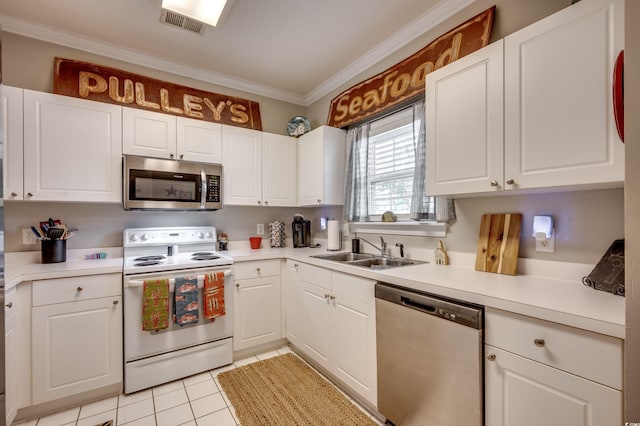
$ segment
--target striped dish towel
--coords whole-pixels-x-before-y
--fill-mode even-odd
[[[173,319],[174,323],[181,325],[196,323],[199,321],[199,315],[198,311],[199,307],[197,281],[197,277],[193,276],[191,277],[175,278],[174,295],[173,305],[174,311]]]
[[[150,331],[169,328],[169,284],[168,279],[158,279],[156,280],[144,280],[143,285],[142,327],[143,331]]]
[[[205,319],[213,319],[225,315],[224,288],[224,272],[214,272],[216,273],[206,274],[205,276],[203,296],[204,305],[203,310]]]

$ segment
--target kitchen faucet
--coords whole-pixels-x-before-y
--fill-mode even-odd
[[[375,248],[375,249],[380,251],[381,255],[381,256],[386,257],[387,244],[384,240],[382,236],[380,236],[381,244],[380,248],[367,240],[361,237],[356,237],[359,239],[365,242]]]

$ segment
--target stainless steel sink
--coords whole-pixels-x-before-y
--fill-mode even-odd
[[[325,260],[338,262],[349,265],[373,269],[384,269],[419,264],[426,263],[426,262],[402,258],[393,258],[378,256],[372,254],[360,253],[336,253],[334,254],[327,254],[311,256],[311,257]]]
[[[362,253],[333,253],[329,254],[326,254],[310,256],[310,257],[333,261],[342,262],[350,262],[360,260],[372,259],[376,257],[372,254]]]

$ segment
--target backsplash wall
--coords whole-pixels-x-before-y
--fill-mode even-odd
[[[450,226],[444,242],[448,251],[475,253],[481,216],[485,213],[523,213],[520,252],[520,257],[594,264],[599,260],[614,239],[624,238],[624,191],[620,188],[614,189],[548,193],[542,194],[493,196],[455,200],[458,220]],[[342,218],[341,206],[302,208],[253,207],[227,206],[216,212],[169,212],[125,211],[118,204],[25,202],[5,202],[5,236],[6,252],[38,250],[38,246],[22,245],[21,230],[50,217],[58,218],[79,231],[69,242],[69,248],[118,247],[122,245],[122,232],[125,228],[151,226],[171,226],[214,225],[219,232],[227,232],[231,241],[244,240],[255,234],[257,223],[265,224],[265,239],[268,235],[268,223],[277,220],[285,222],[287,237],[292,237],[290,224],[295,213],[301,213],[312,222],[313,239],[325,239],[325,234],[320,229],[320,217]],[[531,227],[533,215],[553,215],[556,231],[556,253],[535,253]],[[403,243],[410,257],[413,248],[432,250],[436,248],[439,238],[383,235],[396,255],[395,243]],[[365,238],[377,244],[379,240],[376,234],[360,234]],[[344,246],[347,250],[350,246],[347,236]]]

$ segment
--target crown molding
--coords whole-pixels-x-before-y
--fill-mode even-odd
[[[310,91],[305,97],[305,105],[310,105],[379,62],[383,58],[388,56],[413,41],[453,15],[477,0],[441,0],[440,2],[380,44],[363,55],[329,79]]]
[[[3,31],[60,45],[139,65],[158,70],[187,77],[230,88],[283,101],[305,106],[305,100],[303,95],[278,89],[250,81],[237,78],[225,74],[206,71],[199,68],[189,67],[148,55],[134,50],[92,39],[49,27],[36,24],[5,15],[0,15],[0,26]]]
[[[0,15],[0,28],[4,31],[79,50],[170,73],[192,78],[205,82],[307,107],[374,65],[400,48],[413,41],[468,5],[472,4],[475,0],[441,0],[438,4],[389,38],[359,58],[305,95],[275,88],[247,80],[237,78],[226,74],[207,71],[199,68],[189,67],[155,57],[136,51],[46,26],[36,24],[7,15]]]

